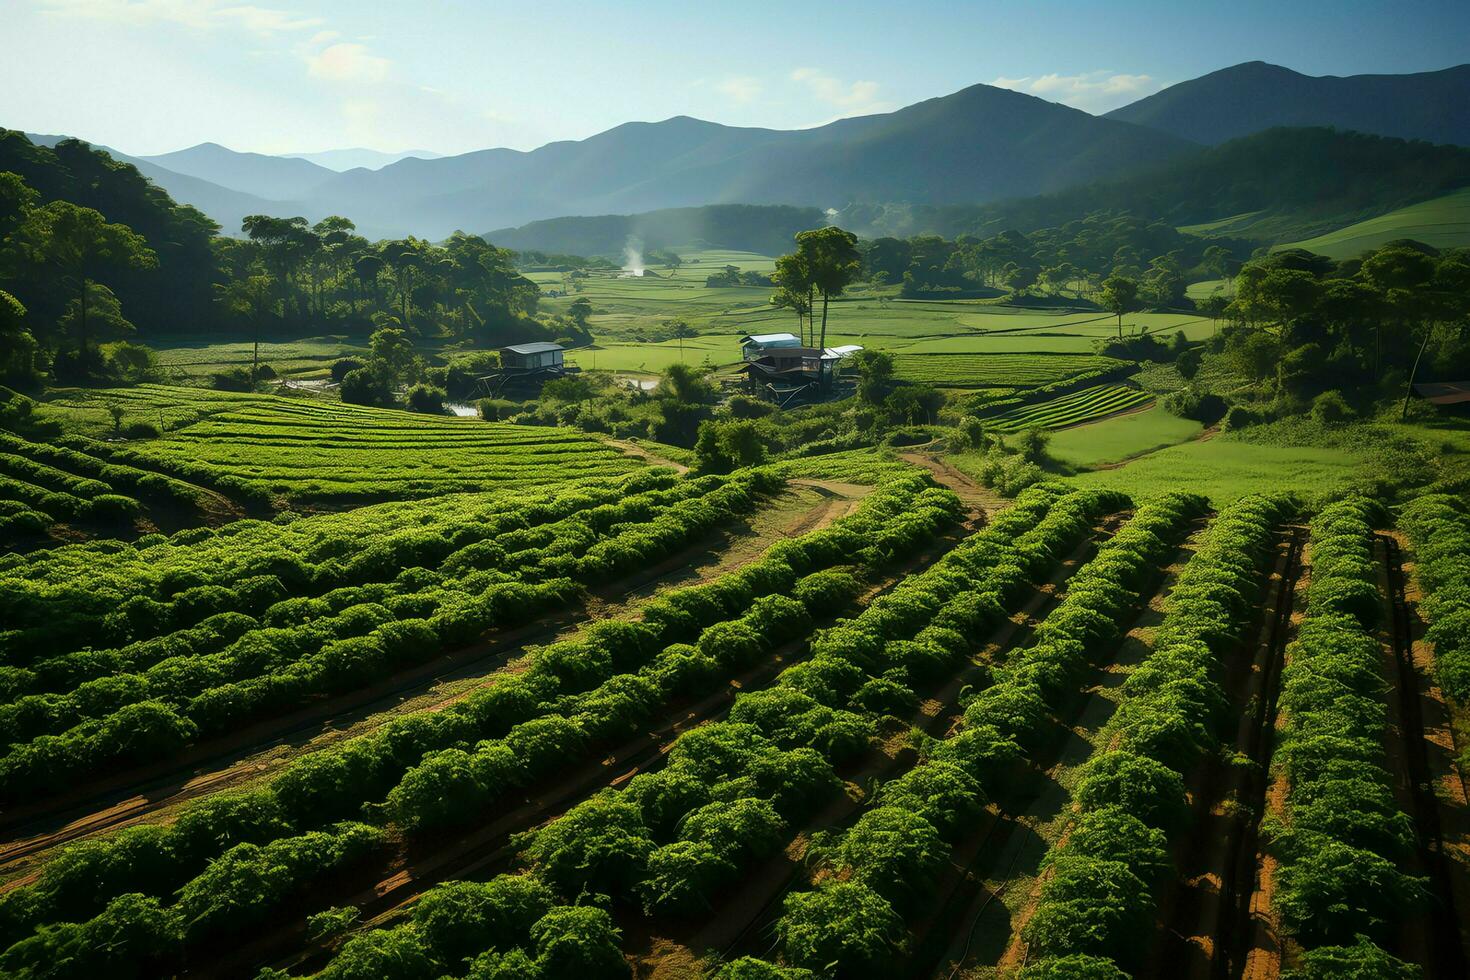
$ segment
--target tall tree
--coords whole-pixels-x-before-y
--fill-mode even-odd
[[[268,276],[257,275],[234,279],[220,287],[220,304],[231,316],[248,324],[253,340],[253,352],[251,374],[251,389],[257,385],[259,376],[259,346],[263,329],[273,304],[273,289]]]
[[[1130,312],[1136,307],[1138,294],[1138,283],[1131,278],[1114,275],[1103,281],[1101,293],[1101,305],[1117,317],[1118,337],[1122,339],[1122,318],[1125,313]]]
[[[775,262],[775,270],[771,278],[778,288],[770,301],[777,307],[791,310],[798,316],[798,336],[806,343],[806,325],[812,313],[815,286],[807,256],[800,252],[779,256]]]
[[[810,271],[811,282],[822,298],[821,334],[816,348],[820,351],[825,349],[829,305],[832,298],[840,295],[858,276],[862,267],[862,257],[857,248],[857,235],[835,226],[799,233],[796,237],[798,254],[803,255]],[[820,377],[826,380],[826,361],[821,361]]]

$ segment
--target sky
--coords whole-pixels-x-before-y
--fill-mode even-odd
[[[584,138],[623,122],[689,115],[731,125],[800,129],[847,116],[888,111],[980,82],[1002,85],[1091,112],[1108,111],[1174,83],[1244,61],[1265,60],[1309,74],[1396,73],[1439,69],[1470,61],[1470,3],[1465,0],[1229,0],[1072,0],[845,2],[738,0],[734,3],[502,0],[257,0],[0,0],[0,127],[78,136],[135,155],[159,154],[210,140],[246,152],[287,153],[350,147],[455,153],[495,146],[529,149],[555,140]]]

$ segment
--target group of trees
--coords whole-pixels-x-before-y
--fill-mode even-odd
[[[912,297],[957,295],[990,289],[1005,289],[1014,293],[1039,292],[1097,300],[1106,278],[1133,281],[1139,302],[1160,307],[1180,304],[1190,274],[1222,277],[1233,273],[1250,248],[1244,244],[1225,240],[1213,241],[1186,235],[1164,222],[1142,220],[1127,212],[1096,211],[1076,220],[1024,234],[1011,228],[984,238],[963,234],[952,240],[930,235],[904,239],[881,237],[862,243],[865,272],[879,282],[902,282],[902,295]]]
[[[778,288],[771,301],[778,308],[791,310],[798,318],[798,334],[808,345],[824,350],[830,300],[841,295],[863,272],[863,262],[856,235],[834,226],[797,233],[795,237],[797,246],[795,252],[777,257],[775,271],[771,278]],[[818,335],[815,321],[817,297],[821,298],[821,327]]]
[[[1299,249],[1284,250],[1249,261],[1234,279],[1231,299],[1219,295],[1210,307],[1228,318],[1230,324],[1206,346],[1209,353],[1234,374],[1260,386],[1274,415],[1300,411],[1328,392],[1333,402],[1363,407],[1379,397],[1401,397],[1406,412],[1412,383],[1432,378],[1459,380],[1470,361],[1470,250],[1440,251],[1413,241],[1390,242],[1361,258],[1337,261]]]
[[[353,221],[336,215],[312,224],[302,217],[247,216],[237,237],[221,237],[218,226],[197,210],[175,203],[131,167],[74,139],[49,148],[33,144],[21,133],[0,129],[0,383],[29,388],[49,374],[62,381],[137,380],[154,368],[144,349],[115,345],[135,333],[141,338],[221,328],[253,338],[344,332],[365,333],[378,326],[465,345],[494,346],[534,339],[586,339],[585,320],[537,317],[538,287],[516,270],[516,254],[462,232],[437,245],[414,238],[373,242],[357,234]],[[251,365],[250,382],[258,379],[258,363]]]

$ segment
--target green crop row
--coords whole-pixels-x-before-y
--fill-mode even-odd
[[[95,520],[128,520],[139,511],[139,504],[134,498],[106,492],[85,497],[63,490],[55,490],[12,477],[0,475],[0,500],[8,500],[24,505],[27,509],[44,514],[53,520],[60,521],[76,518]],[[73,487],[90,492],[90,488]]]
[[[47,466],[106,484],[115,492],[125,491],[130,494],[168,501],[181,505],[194,505],[199,497],[198,489],[184,482],[144,469],[104,462],[86,448],[102,445],[91,440],[76,438],[65,439],[66,446],[31,442],[0,432],[0,450]]]
[[[1089,515],[1111,498],[1078,494],[1063,516],[1045,517],[1058,491],[1036,490],[992,527],[967,539],[927,571],[906,580],[851,621],[820,633],[809,656],[783,672],[771,688],[739,695],[727,721],[707,724],[679,738],[661,769],[636,776],[622,792],[608,791],[579,804],[558,820],[522,838],[523,857],[554,895],[573,897],[588,893],[640,898],[646,914],[686,917],[708,907],[719,889],[738,881],[741,865],[777,850],[791,825],[807,816],[840,785],[831,765],[867,746],[874,718],[888,711],[912,713],[917,701],[911,686],[921,676],[934,680],[934,661],[953,663],[985,628],[1003,616],[999,593],[1015,601],[1028,575],[1057,560],[1058,546],[1085,533]],[[368,975],[405,955],[428,970],[463,974],[462,962],[478,953],[469,976],[492,964],[528,978],[560,976],[519,948],[526,940],[477,926],[478,942],[448,945],[416,912],[411,923],[386,933],[364,933],[347,944],[324,976]],[[429,892],[424,901],[445,902],[449,897],[528,880],[508,874],[487,886],[457,883]],[[620,958],[610,958],[592,976],[626,976]]]
[[[761,567],[748,566],[709,584],[671,591],[643,605],[641,622],[610,620],[588,627],[578,638],[533,652],[518,669],[441,710],[425,711],[393,720],[371,733],[297,760],[257,790],[216,795],[185,808],[169,826],[144,825],[68,848],[47,864],[34,884],[9,892],[0,902],[0,939],[13,944],[46,923],[83,922],[107,910],[110,901],[132,891],[157,898],[170,895],[201,873],[218,856],[236,844],[262,844],[364,813],[377,818],[387,810],[380,803],[427,754],[457,747],[473,748],[486,739],[504,739],[521,724],[543,716],[541,729],[519,729],[526,751],[548,750],[570,731],[545,717],[565,696],[594,688],[634,650],[649,643],[649,631],[670,639],[695,636],[727,617],[731,603],[745,604],[798,574],[867,555],[876,560],[925,543],[931,534],[906,514],[930,511],[930,500],[949,500],[949,514],[958,510],[951,494],[925,489],[925,481],[912,476],[871,493],[857,513],[824,529],[771,546]],[[886,527],[895,521],[909,526],[906,532]]]
[[[1011,410],[988,418],[987,427],[999,431],[1011,431],[1029,427],[1056,428],[1083,423],[1140,405],[1153,399],[1154,395],[1140,389],[1114,384],[1107,384],[1090,388],[1046,402]]]
[[[616,505],[631,497],[652,506],[694,497],[724,485],[726,478],[679,480],[668,470],[644,470],[623,481],[590,481],[553,494],[458,496],[432,502],[395,504],[297,520],[239,521],[216,530],[196,527],[171,536],[147,536],[132,544],[98,541],[0,561],[0,615],[7,627],[0,635],[0,659],[13,665],[26,663],[42,650],[51,655],[103,645],[121,646],[194,625],[210,615],[230,611],[259,612],[281,596],[318,596],[342,587],[394,581],[407,569],[440,569],[462,552],[466,568],[493,567],[503,554],[541,545],[546,526],[583,514],[589,528],[600,533],[630,512]],[[760,490],[774,486],[773,476],[751,486]],[[12,680],[0,686],[17,688],[25,685]],[[259,583],[263,594],[256,595],[249,583]]]
[[[266,609],[264,619],[286,624],[250,630],[218,654],[173,656],[140,672],[88,680],[71,693],[28,695],[0,708],[0,740],[16,744],[0,761],[0,798],[62,789],[78,776],[105,766],[163,760],[204,736],[223,734],[257,717],[279,714],[312,697],[350,690],[469,642],[491,627],[524,624],[573,598],[577,582],[598,582],[653,564],[709,533],[719,523],[751,509],[755,498],[744,478],[733,478],[706,494],[652,510],[636,496],[608,505],[609,537],[600,537],[582,518],[604,511],[586,511],[546,528],[545,539],[519,563],[502,553],[486,556],[507,571],[475,572],[451,567],[449,575],[398,576],[394,584],[423,586],[388,596],[389,588],[349,590],[357,601],[332,615],[313,617],[309,608],[289,598]],[[273,611],[292,606],[287,616],[273,620]],[[647,516],[649,522],[629,523],[618,519]],[[281,596],[279,583],[264,595]],[[655,500],[673,491],[650,491]],[[238,592],[224,600],[240,602]]]
[[[1100,375],[1126,367],[1126,362],[1096,355],[1080,354],[966,354],[962,353],[910,354],[899,353],[895,357],[896,376],[905,380],[963,387],[983,387],[992,386],[1023,387],[1046,384],[1091,374]]]
[[[1006,783],[1022,751],[1041,743],[1052,708],[1073,697],[1094,659],[1120,638],[1123,617],[1143,602],[1145,585],[1154,579],[1187,530],[1189,521],[1204,510],[1203,498],[1177,494],[1145,506],[1073,576],[1059,605],[1037,628],[1032,645],[1014,653],[997,672],[996,680],[966,706],[963,729],[946,739],[931,741],[919,766],[876,793],[878,805],[828,849],[838,867],[816,889],[789,895],[776,928],[786,962],[833,977],[878,976],[906,946],[906,931],[897,908],[921,903],[944,865],[949,843]]]
[[[1155,888],[1173,869],[1166,839],[1184,813],[1183,776],[1217,745],[1215,734],[1224,713],[1225,696],[1219,682],[1222,659],[1240,643],[1242,629],[1252,620],[1277,529],[1294,509],[1289,497],[1257,496],[1239,499],[1218,515],[1176,580],[1148,657],[1130,673],[1122,688],[1123,700],[1099,738],[1108,750],[1086,764],[1075,790],[1076,822],[1042,862],[1047,874],[1036,909],[1025,929],[1031,952],[1040,956],[1022,975],[1039,980],[1072,976],[1125,979],[1128,975],[1115,961],[1136,965],[1155,913]]]
[[[1414,852],[1413,822],[1397,807],[1384,747],[1388,729],[1382,649],[1372,629],[1382,614],[1372,553],[1373,526],[1383,517],[1380,506],[1363,498],[1348,498],[1324,508],[1311,524],[1311,580],[1307,614],[1287,652],[1278,703],[1284,716],[1272,765],[1286,786],[1284,815],[1269,814],[1262,822],[1262,835],[1280,862],[1273,901],[1283,926],[1314,956],[1325,959],[1360,958],[1379,963],[1393,959],[1367,942],[1353,945],[1359,936],[1385,943],[1423,900],[1422,881],[1403,873],[1400,864]],[[1407,969],[1400,963],[1395,970],[1358,975],[1397,976]]]
[[[1463,499],[1446,495],[1428,495],[1417,499],[1405,506],[1397,524],[1409,535],[1416,563],[1416,576],[1424,591],[1423,610],[1430,624],[1426,637],[1434,644],[1435,669],[1440,686],[1459,703],[1470,701],[1470,517]]]

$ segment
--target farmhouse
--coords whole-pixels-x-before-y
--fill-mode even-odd
[[[548,342],[532,342],[500,348],[501,370],[478,379],[478,394],[498,397],[510,388],[530,392],[538,390],[543,383],[577,371],[577,367],[567,367],[564,362],[564,347]]]
[[[546,342],[534,342],[505,347],[500,350],[503,369],[509,371],[561,370],[564,366],[564,349],[558,344]]]
[[[748,335],[740,340],[746,376],[751,386],[762,387],[783,403],[795,397],[811,395],[810,388],[825,379],[830,380],[838,375],[842,361],[863,348],[857,345],[817,348],[804,346],[801,339],[789,333]]]

